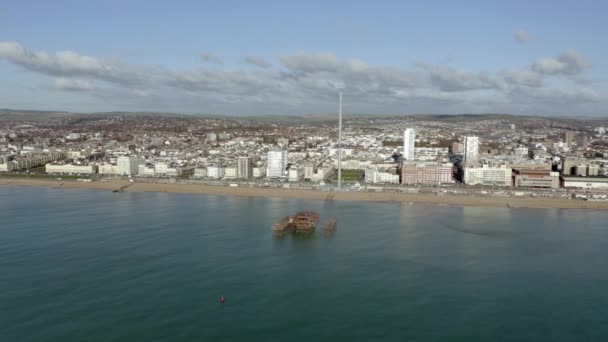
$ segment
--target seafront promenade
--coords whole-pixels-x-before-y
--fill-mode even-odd
[[[0,178],[0,186],[26,186],[60,188],[74,188],[111,191],[120,190],[127,192],[153,192],[182,193],[255,197],[296,198],[318,200],[324,200],[331,192],[333,200],[344,201],[391,202],[454,205],[521,208],[551,208],[608,210],[608,201],[592,201],[563,198],[500,197],[486,196],[446,194],[401,193],[393,192],[337,191],[304,190],[285,188],[230,186],[220,186],[196,184],[149,182],[134,182],[115,180],[109,180],[85,182],[72,180],[7,178]]]

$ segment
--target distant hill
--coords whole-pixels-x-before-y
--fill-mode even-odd
[[[229,115],[207,114],[185,114],[165,112],[127,112],[119,111],[107,112],[77,113],[61,111],[24,110],[6,109],[0,109],[0,121],[16,120],[35,121],[54,119],[89,119],[109,116],[138,117],[155,117],[188,118],[196,117],[234,119],[264,123],[291,124],[302,124],[306,123],[319,124],[337,121],[337,113],[325,114],[295,115],[274,114],[260,115]],[[440,114],[384,115],[362,114],[344,114],[343,119],[400,119],[407,118],[417,121],[467,122],[489,120],[508,120],[515,123],[520,120],[533,120],[544,119],[567,123],[585,121],[597,122],[606,121],[606,117],[585,117],[581,116],[555,117],[536,115],[520,115],[492,113],[484,114]]]
[[[74,118],[78,116],[78,114],[66,112],[50,111],[24,110],[0,109],[0,121],[18,120],[37,121],[53,119],[67,119]]]

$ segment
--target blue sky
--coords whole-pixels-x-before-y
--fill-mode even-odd
[[[608,100],[608,45],[604,42],[608,29],[605,18],[608,3],[601,1],[220,1],[6,1],[0,2],[0,96],[0,108],[84,111],[137,110],[225,114],[318,114],[335,112],[337,92],[344,91],[346,110],[353,113],[379,114],[494,112],[553,115],[606,115]]]

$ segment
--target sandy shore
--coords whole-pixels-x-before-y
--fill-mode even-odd
[[[76,188],[102,190],[117,190],[124,186],[124,192],[161,192],[240,196],[255,197],[298,198],[306,199],[324,200],[330,192],[288,189],[264,188],[233,187],[181,184],[147,183],[132,183],[116,181],[104,181],[88,182],[66,181],[14,178],[0,178],[0,185],[28,186],[62,188]],[[483,197],[456,195],[447,195],[441,196],[421,194],[377,193],[359,192],[333,192],[333,198],[337,201],[403,202],[473,206],[502,207],[510,206],[516,208],[560,208],[608,210],[608,201],[587,201],[556,198],[525,198]]]

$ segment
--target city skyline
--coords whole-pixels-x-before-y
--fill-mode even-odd
[[[102,4],[65,4],[58,13],[56,4],[30,4],[10,0],[0,5],[4,28],[0,37],[0,73],[6,81],[0,87],[0,107],[81,112],[116,111],[149,111],[227,115],[274,114],[335,114],[335,96],[341,91],[349,98],[344,114],[501,113],[536,115],[601,116],[606,114],[608,65],[604,60],[605,47],[590,38],[605,30],[601,13],[605,13],[607,5],[600,3],[536,2],[525,6],[528,12],[522,12],[520,3],[490,4],[475,2],[462,6],[446,2],[439,5],[445,11],[436,11],[434,7],[388,1],[378,5],[362,4],[323,4],[315,2],[305,5],[274,4],[263,11],[251,4],[243,3],[239,6],[185,2],[180,7],[160,4],[109,2]],[[574,22],[587,25],[567,25]]]

